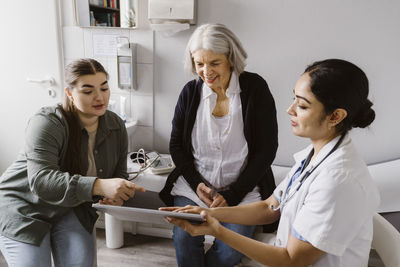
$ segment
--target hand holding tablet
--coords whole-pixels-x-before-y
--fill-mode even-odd
[[[200,216],[204,217],[204,221],[200,224],[195,222],[194,223],[187,220],[183,220],[179,218],[170,216],[166,218],[168,222],[177,226],[181,228],[192,236],[211,235],[217,237],[220,233],[223,227],[216,218],[212,217],[209,209],[203,208],[196,206],[187,206],[183,207],[167,207],[163,209],[173,210],[179,213],[192,212],[196,212],[194,213],[200,212]]]
[[[187,216],[183,214],[192,215],[197,215],[201,216],[202,220],[199,222],[203,222],[205,221],[205,217],[200,213],[205,209],[198,206],[187,206],[183,207],[175,206],[176,207],[170,206],[172,207],[160,207],[159,209],[160,211],[171,212],[169,216],[167,217],[171,217],[181,219],[185,219],[190,221],[194,221],[195,220],[184,218]],[[171,221],[169,220],[167,221],[171,223]],[[182,215],[176,215],[178,214],[182,214]]]
[[[102,205],[97,203],[92,205],[92,207],[116,217],[118,219],[128,221],[151,223],[167,224],[164,218],[167,217],[172,217],[192,221],[205,222],[204,218],[199,214],[188,213],[184,212],[178,212],[172,211],[167,207],[166,211],[164,208],[160,208],[160,210],[152,209],[140,208],[121,206]]]

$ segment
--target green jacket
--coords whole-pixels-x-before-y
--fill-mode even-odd
[[[93,185],[96,177],[69,174],[60,170],[65,158],[68,140],[68,124],[57,106],[43,108],[29,120],[26,130],[24,151],[19,155],[17,159],[4,173],[0,178],[0,235],[19,241],[39,246],[42,240],[54,223],[67,213],[72,208],[85,229],[91,233],[97,217],[96,211],[90,206],[94,200],[92,194]],[[127,134],[124,122],[113,112],[108,111],[99,118],[94,154],[98,178],[128,178],[126,163],[128,144]],[[82,125],[82,143],[80,156],[84,168],[87,169],[88,163],[88,133]]]

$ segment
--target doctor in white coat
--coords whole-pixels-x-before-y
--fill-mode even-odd
[[[254,203],[232,207],[205,208],[188,206],[184,207],[171,207],[163,209],[181,212],[201,213],[207,221],[200,225],[194,225],[187,221],[169,217],[168,221],[183,228],[193,236],[206,234],[212,235],[251,258],[270,267],[277,266],[360,267],[367,266],[372,237],[372,217],[379,203],[379,194],[375,185],[361,156],[357,152],[348,133],[352,127],[366,128],[375,119],[375,112],[371,108],[372,104],[368,99],[368,79],[362,70],[350,62],[336,59],[330,59],[313,63],[308,67],[296,83],[293,103],[288,110],[293,133],[298,136],[309,138],[311,142],[310,146],[294,155],[296,163],[287,176],[278,186],[268,199]],[[280,217],[275,246],[268,245],[240,235],[223,227],[219,222],[225,222],[249,225],[258,225],[274,222]]]

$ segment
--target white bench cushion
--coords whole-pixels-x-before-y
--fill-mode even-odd
[[[371,174],[380,192],[381,202],[378,208],[377,212],[396,212],[400,211],[400,159],[399,159],[386,162],[370,165],[368,167]]]

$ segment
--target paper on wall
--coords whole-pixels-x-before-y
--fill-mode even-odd
[[[93,55],[96,56],[116,56],[117,54],[117,37],[120,35],[114,34],[94,34],[92,35],[93,39]]]

